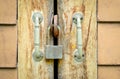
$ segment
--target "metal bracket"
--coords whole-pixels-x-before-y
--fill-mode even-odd
[[[40,38],[39,40],[40,34],[40,27],[39,29],[40,25],[41,21],[42,23],[43,18],[42,14],[39,12],[34,12],[32,16],[32,20],[34,24],[34,47],[33,54],[33,58],[35,61],[39,61],[42,60],[43,56],[42,50],[41,52],[40,49],[40,45],[39,47],[40,43]]]
[[[76,12],[73,16],[73,23],[77,24],[76,25],[77,31],[76,40],[77,38],[77,42],[76,45],[77,43],[77,48],[74,52],[74,57],[76,61],[80,62],[84,60],[84,54],[82,48],[82,35],[81,22],[83,18],[83,14],[79,12]]]
[[[45,53],[46,59],[62,59],[62,55],[63,49],[62,50],[63,46],[61,45],[56,45],[58,46],[52,45],[46,45],[45,49]]]

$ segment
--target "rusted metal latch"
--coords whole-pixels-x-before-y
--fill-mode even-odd
[[[64,51],[62,49],[63,49],[63,46],[62,45],[46,45],[46,48],[45,48],[45,57],[46,57],[46,59],[62,59],[62,52]],[[51,22],[50,26],[48,27],[48,32],[51,32],[52,33],[52,35],[54,38],[58,38],[59,35],[59,32],[60,32],[60,27],[58,26],[58,24],[57,24],[57,15],[54,16],[54,24],[52,24],[52,21]],[[53,20],[51,19],[51,20]]]
[[[39,30],[40,32],[40,27],[39,29],[40,25],[41,21],[42,23],[43,18],[42,14],[38,11],[37,11],[35,12],[34,12],[32,16],[32,20],[34,25],[34,46],[33,55],[33,59],[38,62],[39,61],[41,61],[43,57],[43,53],[40,49],[40,35],[39,37],[40,33]],[[62,59],[62,51],[63,53],[62,48],[64,46],[60,45],[55,45],[57,46],[53,45],[46,45],[45,48],[45,58],[48,59]],[[49,26],[48,29],[48,31],[52,31],[53,32],[53,36],[56,37],[58,37],[60,29],[60,28],[57,24],[57,17],[55,21],[54,19],[54,25],[51,25],[54,27]]]
[[[47,60],[48,59],[62,59],[62,53],[63,52],[62,47],[64,46],[60,45],[57,46],[53,45],[46,45],[45,53],[46,55],[45,54]]]
[[[45,48],[45,55],[46,59],[62,59],[63,46],[61,45],[46,45]],[[53,34],[52,35],[57,38],[59,34],[60,29],[59,26],[50,25],[50,28],[48,28],[48,32],[53,32]],[[53,26],[53,27],[52,28],[52,26]]]
[[[41,21],[42,23],[43,18],[40,12],[35,12],[32,17],[32,18],[34,25],[34,45],[33,58],[35,61],[39,61],[43,58],[43,54],[41,50],[40,49],[39,45],[40,45],[39,33],[39,29],[41,28],[39,28]],[[76,39],[77,39],[76,45],[77,43],[77,48],[74,52],[74,57],[76,61],[80,62],[84,60],[84,54],[82,48],[82,35],[81,22],[83,18],[83,14],[78,12],[76,12],[73,16],[73,23],[77,24],[76,25],[77,31]],[[62,59],[63,47],[62,45],[46,45],[45,48],[45,58],[48,59]],[[57,16],[55,16],[54,19],[54,24],[50,23],[52,24],[48,27],[48,32],[52,32],[53,37],[57,38],[59,34],[60,30],[60,28],[57,23]]]

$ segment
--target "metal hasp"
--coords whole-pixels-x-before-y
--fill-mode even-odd
[[[53,45],[46,45],[45,53],[46,55],[45,54],[47,60],[48,59],[62,59],[63,46],[61,45],[55,45],[57,46]]]
[[[39,47],[40,43],[40,23],[42,22],[43,18],[42,14],[39,12],[34,12],[32,16],[32,20],[34,24],[34,47],[33,54],[33,58],[35,61],[39,61],[42,60],[43,56],[42,50],[41,52],[40,50],[40,45]]]
[[[77,43],[77,48],[74,52],[74,57],[77,62],[82,62],[84,59],[84,54],[82,48],[82,30],[81,25],[83,17],[83,14],[79,12],[77,12],[73,15],[73,19],[72,17],[73,21],[73,23],[77,24],[76,25],[77,31],[76,38],[77,42],[76,45]]]

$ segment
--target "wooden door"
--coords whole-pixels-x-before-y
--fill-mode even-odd
[[[60,59],[59,68],[59,74],[61,75],[60,79],[97,79],[97,57],[97,44],[96,33],[97,29],[96,20],[96,0],[63,0],[58,0],[58,9],[59,23],[62,28],[62,32],[61,39],[60,43],[64,45],[64,57],[61,61]],[[85,55],[85,61],[83,63],[75,62],[74,59],[73,55],[74,51],[75,50],[77,46],[76,45],[76,28],[74,24],[72,22],[72,17],[75,12],[82,12],[84,17],[83,19],[82,28],[82,32],[83,48]]]
[[[43,53],[45,49],[44,47],[45,45],[50,44],[50,42],[48,43],[47,40],[47,28],[49,24],[48,25],[49,21],[48,18],[51,18],[49,17],[51,14],[52,9],[53,11],[53,0],[19,0],[18,3],[19,6],[18,11],[18,27],[19,25],[18,30],[18,78],[21,79],[53,79],[53,60],[47,60],[44,58],[39,62],[35,62],[32,57],[33,57],[32,54],[34,47],[34,27],[33,22],[31,18],[32,17],[32,13],[35,11],[39,11],[41,12],[43,16],[43,20],[41,25],[40,28],[41,29],[40,32],[40,41],[41,39],[40,44],[41,42],[40,47],[40,48]]]
[[[58,71],[57,76],[58,74],[58,79],[97,79],[97,41],[96,34],[97,29],[96,18],[96,0],[57,0],[57,5],[58,21],[60,28],[60,34],[58,39],[58,43],[59,45],[63,45],[63,58],[59,60],[58,61]],[[49,21],[51,12],[51,10],[54,10],[53,5],[54,0],[18,0],[18,78],[21,79],[54,79],[54,61],[52,60],[46,60],[44,56],[43,55],[43,59],[39,62],[34,61],[32,57],[32,53],[34,48],[34,27],[33,23],[31,19],[31,16],[34,11],[39,11],[41,12],[43,16],[43,20],[40,27],[40,48],[41,50],[44,54],[45,56],[44,50],[45,52],[45,45],[51,44],[50,45],[54,44],[53,43],[53,39],[52,38],[48,39],[47,34],[47,29],[49,25]],[[72,17],[75,12],[82,12],[84,17],[82,24],[82,32],[83,48],[85,56],[85,58],[83,62],[78,62],[74,61],[74,58],[73,53],[77,46],[76,45],[76,29],[75,25],[73,25],[72,21]]]

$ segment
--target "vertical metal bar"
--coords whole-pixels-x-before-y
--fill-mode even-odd
[[[82,57],[82,33],[81,24],[81,20],[78,16],[77,19],[77,37],[76,35],[77,39],[77,47],[80,58]]]
[[[39,33],[40,28],[39,27],[39,18],[37,16],[36,18],[34,30],[34,45],[35,51],[39,51],[40,40],[39,38],[40,36],[39,37],[40,33],[39,35],[40,31]]]
[[[39,12],[34,12],[32,18],[34,25],[34,46],[33,55],[33,59],[36,61],[40,61],[43,57],[43,55],[41,51],[40,50],[40,46],[39,48],[40,42],[40,23],[42,22],[43,18],[41,13]]]
[[[83,61],[84,57],[84,54],[82,48],[82,27],[81,29],[82,25],[81,27],[82,24],[83,14],[79,12],[76,12],[73,16],[73,23],[77,24],[76,25],[77,30],[76,28],[77,32],[76,36],[77,44],[76,42],[77,46],[77,50],[75,50],[75,60],[79,62]]]

